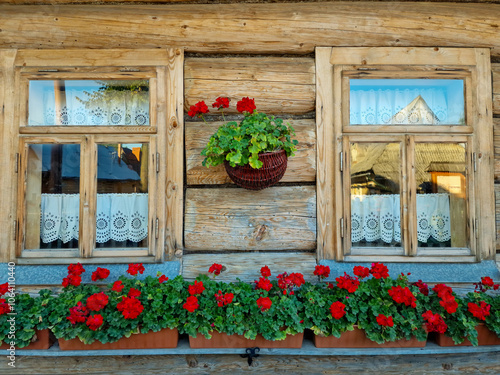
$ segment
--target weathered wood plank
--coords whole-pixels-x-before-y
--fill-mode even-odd
[[[258,191],[251,191],[238,188],[216,189],[208,189],[188,188],[186,192],[185,218],[184,225],[184,242],[186,250],[210,250],[214,251],[231,250],[314,250],[316,246],[316,194],[314,185],[301,187],[273,187]]]
[[[317,240],[318,246],[317,251],[318,259],[334,259],[336,254],[338,260],[342,260],[342,253],[334,239],[337,232],[334,205],[336,191],[342,189],[334,189],[334,172],[331,167],[331,163],[336,161],[334,150],[334,129],[333,125],[334,117],[334,107],[335,105],[333,93],[333,68],[329,61],[332,49],[324,47],[316,49],[317,79],[316,124],[317,139],[317,175],[318,223]]]
[[[382,355],[374,356],[358,355],[304,356],[296,355],[282,356],[261,355],[254,359],[252,366],[248,365],[247,360],[236,354],[192,355],[113,356],[99,357],[59,357],[55,360],[47,357],[20,356],[16,357],[16,369],[11,369],[7,365],[0,367],[0,374],[67,374],[69,369],[74,373],[99,374],[119,373],[126,375],[139,373],[156,374],[165,374],[168,368],[168,373],[177,375],[190,374],[203,375],[216,373],[221,374],[240,374],[253,373],[258,374],[281,373],[318,375],[327,374],[332,375],[354,373],[366,374],[373,373],[396,375],[407,373],[414,375],[451,374],[449,375],[488,374],[497,375],[500,371],[500,352],[484,352],[482,353],[464,353],[409,355]]]
[[[232,183],[227,174],[223,165],[208,168],[201,165],[204,158],[200,154],[212,134],[214,134],[222,122],[212,122],[207,124],[203,122],[187,122],[185,135],[186,143],[186,176],[188,185],[215,184],[221,184]],[[316,175],[316,162],[315,158],[316,150],[316,143],[315,120],[287,120],[295,130],[296,134],[296,138],[299,142],[297,151],[294,156],[288,159],[287,171],[283,177],[282,182],[296,182],[315,181]]]
[[[171,259],[177,249],[182,248],[182,223],[184,191],[184,172],[182,167],[184,164],[184,129],[183,110],[182,106],[183,102],[183,71],[184,55],[183,51],[179,49],[175,49],[170,51],[168,60],[166,96],[167,100],[166,117],[167,121],[166,128],[167,137],[165,146],[166,150],[158,150],[161,156],[161,161],[166,163],[166,184],[165,188],[166,202],[165,249],[166,256]],[[159,165],[159,171],[163,167]]]
[[[129,48],[184,47],[190,52],[267,53],[311,53],[316,46],[353,46],[361,43],[365,46],[451,46],[492,48],[492,55],[500,56],[500,40],[498,36],[498,22],[500,10],[496,4],[384,2],[320,2],[316,3],[295,3],[291,6],[280,4],[215,4],[143,5],[104,5],[96,7],[82,5],[48,6],[24,5],[2,5],[0,11],[0,22],[2,29],[0,36],[0,48],[107,48],[116,47]]]
[[[494,118],[493,120],[494,148],[495,170],[495,181],[500,181],[500,118]]]
[[[314,58],[279,58],[275,57],[243,58],[233,58],[196,58],[186,59],[185,70],[185,110],[199,101],[204,99],[212,112],[218,112],[210,106],[218,96],[229,97],[232,105],[224,113],[236,113],[236,102],[243,97],[255,98],[258,111],[273,114],[287,113],[292,114],[299,114],[314,111],[315,96],[314,73]]]
[[[496,229],[496,247],[497,251],[500,250],[500,184],[495,183],[494,187],[495,193],[495,209]]]
[[[209,267],[214,263],[221,264],[227,268],[217,278],[217,280],[228,281],[234,281],[238,278],[243,281],[251,282],[260,278],[260,270],[265,264],[270,268],[272,275],[272,279],[284,272],[298,272],[302,273],[307,281],[317,281],[317,277],[313,275],[314,269],[316,265],[316,258],[314,253],[270,253],[256,252],[254,253],[236,253],[229,254],[225,253],[217,254],[186,254],[183,258],[182,274],[185,279],[194,279],[200,274],[206,274],[211,276],[208,272]]]
[[[500,63],[493,63],[495,64],[491,64],[492,73],[493,91],[493,111],[494,115],[500,115]]]

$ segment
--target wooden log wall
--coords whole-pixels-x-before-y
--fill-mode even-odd
[[[496,245],[497,253],[500,253],[500,63],[492,63],[492,73],[493,105],[493,117],[494,115],[493,123],[494,143],[495,165],[495,197],[496,205],[495,203],[496,211]]]
[[[256,192],[234,187],[222,166],[208,168],[201,165],[203,158],[200,153],[210,137],[222,123],[219,117],[206,116],[207,122],[187,120],[185,125],[186,171],[187,188],[185,198],[184,235],[184,249],[190,251],[284,251],[303,251],[314,252],[316,248],[316,190],[314,186],[316,171],[316,131],[314,115],[315,103],[315,63],[312,57],[224,57],[220,58],[185,58],[185,109],[203,99],[211,109],[211,115],[218,112],[210,106],[218,96],[228,96],[231,100],[230,108],[225,112],[229,115],[235,115],[236,102],[243,97],[255,98],[257,110],[282,117],[294,127],[299,144],[296,156],[289,158],[287,171],[279,186]]]

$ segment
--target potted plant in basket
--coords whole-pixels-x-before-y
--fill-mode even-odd
[[[156,278],[148,276],[143,280],[139,280],[134,277],[145,270],[142,264],[130,264],[127,272],[135,278],[123,276],[105,288],[94,284],[81,284],[81,274],[86,270],[80,264],[68,266],[68,277],[63,280],[64,289],[57,298],[53,299],[49,307],[51,328],[63,350],[162,348],[177,347],[178,335],[177,329],[180,305],[180,293],[184,285],[180,276],[170,280],[161,274]],[[98,267],[92,275],[92,281],[106,280],[110,270]]]
[[[194,348],[219,347],[261,347],[274,348],[279,347],[300,348],[302,344],[304,326],[301,314],[302,304],[292,290],[304,281],[300,274],[283,274],[278,276],[278,280],[273,281],[269,280],[270,272],[267,267],[263,267],[262,276],[254,285],[240,281],[232,283],[224,283],[209,279],[206,275],[201,275],[192,283],[188,283],[184,295],[184,311],[180,319],[185,323],[179,327],[180,332],[189,334],[190,346]]]
[[[287,166],[287,158],[294,155],[298,141],[290,139],[295,133],[293,128],[288,124],[284,124],[282,119],[257,112],[254,100],[247,97],[237,102],[237,110],[245,116],[239,123],[235,121],[230,121],[219,127],[216,133],[211,136],[206,146],[201,153],[205,158],[202,164],[208,167],[223,164],[231,180],[243,188],[257,190],[265,188],[275,184],[283,177]],[[192,117],[200,117],[205,121],[203,115],[209,112],[207,105],[202,100],[190,108],[188,115]],[[229,99],[220,97],[211,105],[221,111],[224,119],[223,109],[229,107]]]

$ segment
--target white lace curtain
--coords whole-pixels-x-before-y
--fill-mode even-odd
[[[364,240],[371,242],[381,240],[386,243],[401,242],[400,199],[400,195],[351,195],[351,239],[353,243]],[[451,239],[450,228],[450,206],[448,194],[417,194],[417,237],[420,242],[427,243],[430,237],[439,242],[444,242]]]
[[[121,241],[129,240],[133,242],[139,242],[146,238],[148,233],[148,194],[97,194],[96,231],[96,243],[104,243],[110,240]],[[41,207],[41,238],[43,243],[49,243],[56,240],[61,240],[64,244],[73,239],[78,240],[79,236],[79,194],[42,194]]]
[[[149,125],[149,96],[148,92],[133,93],[129,91],[113,91],[106,94],[105,99],[85,102],[89,97],[83,90],[71,89],[66,89],[65,93],[66,101],[66,105],[60,108],[55,106],[54,90],[48,90],[44,91],[41,105],[37,106],[30,102],[30,114],[29,125],[36,126],[60,125],[93,126],[114,126],[123,125],[140,126]]]
[[[357,125],[386,124],[459,124],[463,113],[463,99],[459,100],[452,100],[448,101],[444,91],[439,89],[430,88],[428,89],[387,89],[351,90],[350,95],[350,123]]]

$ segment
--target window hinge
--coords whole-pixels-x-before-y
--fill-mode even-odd
[[[341,238],[345,237],[344,236],[344,218],[340,218],[340,230]]]
[[[475,153],[473,153],[473,171],[476,172],[477,170],[477,154]]]
[[[478,219],[476,217],[475,221],[474,226],[475,224],[474,232],[475,230],[475,238],[478,239],[479,235],[478,223]]]
[[[155,238],[158,239],[159,235],[159,220],[160,219],[156,218],[155,223]]]
[[[343,152],[340,152],[340,156],[339,154],[340,159],[340,163],[339,168],[340,168],[340,172],[343,172]]]
[[[18,173],[19,167],[19,160],[20,156],[19,153],[16,153],[15,158],[15,173]]]
[[[159,173],[160,167],[160,155],[157,151],[156,156],[156,173]]]

